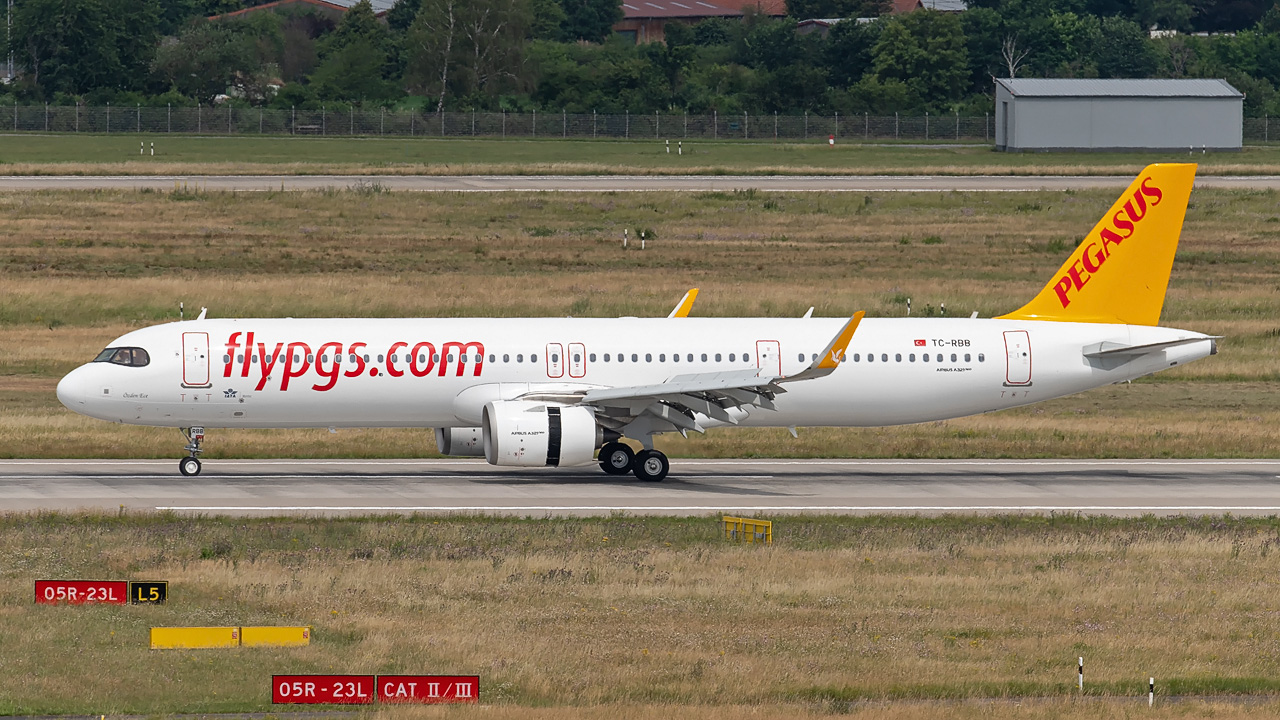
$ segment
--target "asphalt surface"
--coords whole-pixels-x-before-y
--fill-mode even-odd
[[[0,510],[169,510],[185,513],[264,515],[332,515],[378,513],[473,513],[524,516],[633,514],[694,515],[724,512],[872,514],[1009,513],[1075,512],[1123,516],[1185,514],[1280,515],[1280,461],[1019,460],[1015,461],[955,460],[674,460],[671,475],[661,484],[606,476],[598,468],[548,469],[494,468],[478,460],[275,460],[261,461],[207,460],[198,479],[179,476],[176,459],[136,461],[96,460],[0,460]]]
[[[342,175],[288,176],[138,176],[0,176],[0,191],[132,189],[172,190],[179,187],[212,191],[292,191],[375,187],[393,191],[440,192],[522,192],[545,191],[578,192],[716,191],[747,189],[774,192],[932,192],[944,191],[1003,192],[1048,190],[1123,189],[1134,179],[1130,176],[974,176],[970,177],[930,176],[346,176]],[[1196,179],[1196,187],[1262,190],[1280,188],[1280,176],[1203,176]]]

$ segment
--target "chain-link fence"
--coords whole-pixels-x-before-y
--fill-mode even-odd
[[[919,116],[824,115],[738,114],[578,114],[546,112],[519,113],[455,112],[433,113],[402,111],[345,109],[333,110],[268,109],[221,107],[143,107],[27,106],[0,107],[0,130],[23,132],[148,133],[356,136],[628,138],[746,140],[813,139],[993,142],[995,128],[992,116],[929,115]],[[1280,141],[1280,125],[1272,131],[1269,117],[1243,119],[1243,139],[1247,142]]]
[[[27,106],[0,107],[0,130],[23,132],[144,133],[303,135],[338,136],[513,137],[610,138],[787,140],[838,137],[844,139],[958,140],[990,142],[995,125],[992,117],[937,116],[915,116],[736,114],[618,114],[550,112],[513,113],[465,112],[433,113],[345,108],[336,110],[268,109],[221,107],[145,107]]]

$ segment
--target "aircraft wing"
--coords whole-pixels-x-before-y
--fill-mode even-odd
[[[751,406],[773,410],[776,396],[785,392],[785,383],[808,380],[829,375],[843,361],[845,351],[864,314],[858,311],[842,328],[813,363],[802,372],[789,376],[762,375],[756,370],[748,369],[679,375],[657,384],[592,389],[570,395],[551,397],[540,396],[541,399],[591,406],[597,410],[597,419],[602,425],[616,429],[647,415],[658,431],[705,431],[698,421],[699,415],[729,424],[737,424]]]

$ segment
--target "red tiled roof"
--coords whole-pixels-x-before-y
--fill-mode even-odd
[[[742,10],[731,7],[731,3],[715,4],[699,0],[623,0],[624,19],[655,18],[694,18],[717,17],[737,17],[743,14]]]
[[[753,9],[765,15],[776,17],[783,17],[787,15],[787,9],[786,0],[720,0],[726,6],[739,8],[745,12],[749,8]]]
[[[900,14],[910,12],[919,9],[923,7],[921,0],[893,0],[891,14]]]

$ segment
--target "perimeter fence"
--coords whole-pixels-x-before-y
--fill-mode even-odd
[[[83,133],[171,133],[217,135],[283,135],[557,138],[767,140],[819,139],[993,142],[995,130],[994,117],[953,115],[893,116],[743,113],[739,114],[618,114],[550,112],[513,113],[392,111],[383,109],[302,110],[228,107],[66,106],[14,106],[0,108],[0,129],[18,132]],[[1243,139],[1248,142],[1271,142],[1270,117],[1243,120]]]

